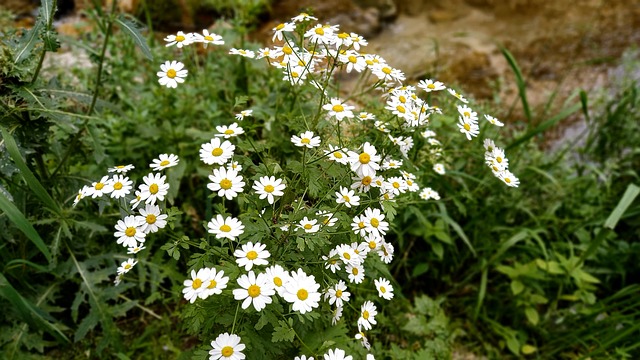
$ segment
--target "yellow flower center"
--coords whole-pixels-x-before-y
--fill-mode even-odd
[[[408,180],[406,181],[409,186],[410,186],[414,183],[410,180]]]
[[[271,193],[275,190],[274,186],[270,185],[266,185],[264,188],[265,193],[266,192]]]
[[[174,69],[170,69],[166,72],[166,76],[173,79],[174,78],[178,75],[177,74],[175,70]]]
[[[511,183],[511,179],[509,178],[505,178],[505,182],[507,183]]]
[[[256,251],[252,250],[246,254],[247,259],[251,260],[255,260],[258,256],[258,253]]]
[[[364,221],[363,223],[362,221],[358,223],[358,227],[361,229],[365,227]]]
[[[431,83],[427,85],[427,88],[431,89],[435,89],[435,85]]]
[[[283,283],[282,279],[279,277],[274,277],[273,281],[276,286],[281,287]]]
[[[99,182],[97,184],[96,182],[95,189],[98,190],[102,190],[105,185],[103,183]]]
[[[338,152],[334,152],[333,154],[335,158],[340,159],[342,159],[343,156],[342,153]]]
[[[496,157],[496,161],[499,163],[502,163],[502,158],[500,157]]]
[[[214,280],[210,280],[210,282],[208,286],[207,287],[208,289],[212,289],[216,287],[217,286],[217,282]]]
[[[365,320],[369,320],[368,319],[370,315],[368,311],[366,310],[365,310],[362,315],[362,316]]]
[[[370,155],[364,152],[359,155],[359,162],[363,164],[368,164],[370,161]]]
[[[125,167],[124,165],[120,165],[116,166],[116,168],[121,169]]]
[[[393,184],[392,184],[395,189],[399,189],[400,185],[398,182],[393,182]]]
[[[293,71],[292,70],[291,75],[293,78],[298,78],[299,76],[299,74],[297,72]]]
[[[386,289],[384,286],[380,286],[380,292],[385,293],[386,293],[387,290]]]
[[[185,40],[185,37],[181,35],[177,35],[175,39],[177,42],[181,42]]]
[[[379,225],[379,220],[375,218],[372,218],[370,222],[373,227],[377,228]]]
[[[324,35],[324,31],[323,28],[319,27],[320,28],[316,28],[315,31],[316,34],[321,36]]]
[[[231,188],[232,186],[232,182],[228,179],[224,178],[226,179],[221,180],[220,183],[220,187],[223,189],[227,190]]]
[[[342,105],[338,104],[339,105],[334,105],[332,108],[333,111],[336,112],[340,112],[344,111],[344,107]]]
[[[374,241],[370,241],[368,245],[371,250],[375,249],[377,246],[376,242]]]
[[[348,260],[350,260],[350,258],[351,258],[349,253],[345,252],[344,251],[343,256],[344,258]]]
[[[467,123],[466,122],[463,126],[466,131],[470,131],[470,127],[471,128],[469,124]]]
[[[216,157],[222,155],[223,153],[223,149],[222,149],[218,147],[213,149],[211,154]]]
[[[198,289],[200,288],[202,284],[202,280],[198,278],[197,277],[194,281],[193,279],[192,288],[194,289]]]
[[[213,37],[212,37],[208,35],[203,38],[207,41],[212,41],[214,40]]]
[[[160,162],[160,166],[166,166],[170,164],[170,161],[168,160],[164,160]]]
[[[375,63],[371,60],[365,60],[366,63],[368,63],[366,64],[370,66],[374,64]]]
[[[154,183],[149,186],[149,191],[151,194],[155,194],[158,193],[159,189],[158,185]]]
[[[346,195],[344,195],[343,198],[347,203],[350,202],[350,198]]]
[[[221,352],[222,356],[226,357],[230,357],[234,352],[233,348],[230,346],[226,346],[222,348]]]
[[[310,224],[306,224],[302,227],[307,230],[313,229],[311,228],[314,227]]]
[[[499,171],[499,168],[497,166],[494,166],[492,167],[493,171],[497,171],[495,172]]]
[[[300,289],[299,291],[298,289],[297,295],[298,299],[303,301],[307,299],[308,297],[308,292],[304,289]]]
[[[338,37],[341,39],[345,39],[349,37],[349,34],[343,32],[343,33],[338,34]]]
[[[310,139],[308,138],[303,138],[302,140],[301,138],[301,143],[306,144],[310,144]]]
[[[362,184],[366,186],[369,186],[371,184],[372,178],[369,176],[365,176],[361,181]]]
[[[261,291],[260,287],[256,285],[250,285],[248,289],[248,293],[250,297],[254,298],[260,295]]]
[[[133,237],[136,233],[136,228],[134,227],[128,227],[125,231],[125,235],[129,237]]]
[[[357,63],[357,57],[352,55],[348,56],[348,58],[349,62],[353,63]]]
[[[406,112],[406,110],[403,106],[399,105],[396,108],[399,112],[404,113]]]
[[[403,96],[399,96],[399,98],[398,98],[400,102],[405,103],[406,103],[406,98]]]
[[[154,224],[156,221],[156,216],[153,214],[148,214],[145,219],[147,224]]]
[[[343,292],[342,290],[337,290],[336,293],[336,297],[340,298],[342,296]]]
[[[382,72],[388,75],[392,72],[391,68],[387,67],[383,67],[382,70]]]
[[[232,129],[228,129],[224,131],[224,134],[229,135],[230,135],[234,134],[234,131]]]
[[[280,24],[276,27],[276,31],[280,31],[281,30],[286,26],[284,25],[286,24],[282,23]]]
[[[120,182],[116,182],[118,183],[115,183],[113,187],[114,187],[115,190],[121,190],[123,188],[123,184]]]
[[[470,117],[471,114],[467,111],[466,111],[462,114],[466,117]]]
[[[293,51],[292,48],[286,45],[285,45],[282,50],[284,54],[289,55],[291,55]]]
[[[354,275],[358,275],[359,271],[358,268],[354,267],[352,270],[352,274]]]
[[[230,232],[232,230],[230,226],[226,224],[224,224],[218,229],[224,232]]]
[[[132,265],[131,264],[127,264],[123,267],[128,270],[129,269],[130,269]]]

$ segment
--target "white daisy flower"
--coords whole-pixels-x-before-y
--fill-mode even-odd
[[[141,224],[141,229],[145,234],[158,232],[158,231],[166,226],[167,222],[168,214],[162,214],[159,205],[146,204],[144,209],[139,210],[140,215],[136,216],[136,220]]]
[[[255,56],[255,52],[251,50],[245,49],[241,49],[231,48],[229,52],[230,55],[238,55],[249,58],[254,58]]]
[[[225,197],[229,200],[235,198],[238,194],[243,192],[244,183],[242,176],[239,176],[237,170],[229,170],[223,167],[213,170],[213,175],[208,175],[211,182],[206,186],[211,190],[217,193],[218,197]]]
[[[498,171],[497,177],[510,187],[518,187],[520,182],[518,178],[512,173],[508,170],[504,170],[499,172]]]
[[[483,146],[488,153],[492,152],[496,147],[496,146],[493,140],[488,138],[483,140]]]
[[[316,219],[310,220],[305,216],[299,223],[296,227],[298,229],[302,229],[307,233],[314,233],[318,231],[320,226],[320,225],[317,224],[317,220]]]
[[[504,123],[503,123],[494,117],[490,115],[485,114],[484,116],[488,122],[492,124],[493,125],[500,127],[504,126]]]
[[[96,198],[101,197],[105,194],[109,194],[113,191],[113,187],[109,178],[109,176],[103,176],[100,181],[94,182],[92,183],[91,188],[89,188],[87,192],[87,196],[91,195],[92,198]]]
[[[329,44],[333,42],[335,34],[332,27],[323,25],[321,24],[317,24],[312,28],[305,32],[304,37],[309,39],[309,42],[313,43],[324,44]]]
[[[182,48],[183,46],[191,44],[194,40],[193,35],[190,33],[186,34],[182,31],[178,31],[176,35],[171,34],[164,38],[164,41],[167,42],[166,47],[173,46],[171,45],[175,45],[179,48]]]
[[[205,164],[210,165],[216,164],[221,165],[225,164],[234,154],[235,146],[228,141],[221,142],[221,141],[218,137],[211,139],[210,143],[205,143],[201,146],[200,153],[200,158]]]
[[[190,301],[190,303],[194,303],[200,293],[202,293],[205,289],[205,282],[208,278],[209,273],[206,271],[206,267],[197,271],[193,270],[191,272],[191,279],[188,279],[183,282],[184,289],[182,291],[185,300]]]
[[[239,113],[235,114],[235,116],[236,120],[241,121],[246,117],[253,116],[253,110],[243,110]]]
[[[202,284],[203,289],[198,295],[201,299],[205,299],[210,296],[220,294],[227,286],[229,280],[229,276],[224,276],[224,271],[222,270],[218,271],[217,269],[213,268],[205,268],[203,274],[203,286]]]
[[[328,155],[328,159],[334,161],[335,161],[341,164],[347,164],[348,162],[348,158],[346,154],[344,149],[340,149],[339,147],[331,145],[329,145],[329,150],[324,150],[324,153]]]
[[[314,358],[312,357],[307,358],[306,355],[300,355],[302,356],[297,356],[293,359],[296,360],[314,360]]]
[[[217,239],[227,238],[231,240],[234,240],[241,235],[244,231],[245,226],[243,225],[241,221],[236,218],[232,217],[223,218],[223,215],[218,214],[207,224],[209,233],[214,234]]]
[[[218,45],[222,45],[225,43],[222,37],[221,36],[214,33],[209,33],[208,29],[203,29],[203,31],[202,35],[198,34],[197,38],[198,42],[199,42],[203,43],[203,48],[207,48],[209,44]]]
[[[367,338],[366,337],[365,333],[361,331],[355,335],[355,339],[360,340],[363,347],[364,347],[368,350],[370,350],[370,344]],[[370,354],[367,355],[367,360],[371,359],[370,358],[369,356]]]
[[[159,171],[171,167],[178,165],[179,160],[178,156],[174,154],[161,154],[158,159],[154,159],[150,167],[155,171]]]
[[[144,184],[141,184],[139,188],[140,192],[141,200],[145,200],[145,204],[154,204],[158,201],[163,201],[168,192],[169,184],[165,183],[166,177],[165,175],[151,173],[143,177]]]
[[[352,177],[353,182],[351,186],[352,189],[356,189],[360,192],[368,192],[371,186],[372,180],[373,180],[371,176],[360,176],[356,177]]]
[[[435,137],[437,135],[434,131],[430,130],[426,130],[420,134],[423,136],[423,137],[428,139],[429,138]]]
[[[130,271],[137,263],[136,259],[130,258],[125,261],[121,263],[120,267],[118,267],[117,272],[118,276],[126,273]]]
[[[353,206],[358,206],[360,203],[360,197],[355,194],[354,190],[350,190],[345,187],[340,187],[340,191],[335,193],[336,197],[336,203],[340,204],[344,204],[346,207],[350,208]]]
[[[186,80],[183,79],[188,76],[188,70],[184,69],[184,64],[180,62],[176,61],[166,61],[165,63],[160,65],[161,71],[157,72],[158,80],[160,85],[165,86],[169,88],[177,88],[178,83],[182,83]]]
[[[130,215],[121,220],[119,220],[115,226],[116,231],[114,235],[117,239],[117,244],[121,244],[125,247],[133,247],[137,246],[138,242],[144,243],[146,234],[141,229],[142,224],[136,218],[134,215]]]
[[[368,44],[367,40],[365,39],[361,36],[355,33],[350,33],[350,37],[352,42],[353,49],[360,50],[361,45],[362,46],[367,46]]]
[[[342,263],[354,265],[358,265],[362,263],[363,259],[355,252],[353,248],[346,244],[341,244],[335,247],[336,252],[340,259]]]
[[[289,281],[284,285],[285,289],[283,297],[287,302],[292,303],[292,311],[298,311],[303,314],[310,311],[319,306],[319,303],[321,296],[318,290],[320,286],[315,280],[315,276],[305,274],[302,269],[298,269],[297,272],[292,272]]]
[[[434,81],[430,79],[426,79],[420,81],[417,86],[422,89],[426,92],[438,91],[446,89],[446,87],[443,83],[438,81]]]
[[[477,121],[478,117],[477,112],[473,111],[470,107],[465,104],[466,105],[457,105],[457,109],[460,114],[464,119],[469,120]]]
[[[245,355],[241,352],[246,348],[244,344],[240,343],[241,339],[238,335],[225,333],[219,335],[216,339],[211,342],[212,350],[208,351],[210,355],[209,360],[216,360],[220,359],[225,360],[241,360],[245,359]]]
[[[389,222],[384,221],[385,215],[381,213],[380,209],[367,208],[364,213],[365,219],[366,228],[368,233],[372,233],[380,236],[385,235],[389,228]]]
[[[414,180],[410,179],[405,179],[406,183],[408,187],[408,191],[413,192],[415,192],[419,190],[419,186]]]
[[[135,168],[132,164],[127,164],[129,165],[118,165],[112,168],[110,168],[109,167],[108,172],[114,172],[122,174],[126,174],[129,170],[131,170]]]
[[[239,127],[237,123],[234,123],[229,126],[224,125],[222,126],[216,126],[217,131],[221,134],[217,134],[214,136],[221,137],[225,137],[223,138],[228,139],[231,137],[235,137],[235,136],[243,134],[244,132],[243,128]]]
[[[85,185],[82,189],[79,190],[76,196],[72,205],[74,207],[78,204],[80,200],[89,195],[91,190],[91,187]]]
[[[378,249],[382,241],[382,238],[374,234],[369,234],[364,237],[363,245],[364,244],[366,244],[370,252],[374,251]]]
[[[328,256],[323,255],[321,259],[325,261],[325,268],[328,269],[334,273],[336,273],[336,271],[341,269],[342,262],[339,259],[339,257],[336,249],[335,248],[331,250],[330,251],[328,255]]]
[[[133,182],[127,177],[123,175],[114,175],[114,177],[110,180],[110,184],[113,189],[111,193],[111,198],[121,198],[127,196],[131,191]]]
[[[472,119],[462,118],[464,117],[459,117],[459,122],[457,125],[461,133],[465,134],[468,140],[472,140],[472,137],[478,136],[480,130],[478,125],[476,121]]]
[[[260,197],[261,200],[266,198],[270,205],[275,202],[275,196],[279,197],[284,195],[283,191],[286,187],[286,186],[281,179],[277,179],[273,176],[270,177],[264,176],[259,179],[260,180],[254,182],[253,188]]]
[[[356,234],[361,236],[365,236],[368,232],[367,231],[367,225],[366,221],[367,221],[366,217],[364,214],[357,216],[353,217],[353,221],[351,225],[352,227],[352,231]]]
[[[303,12],[298,15],[292,18],[291,20],[294,22],[299,22],[308,21],[317,20],[319,19],[306,13]]]
[[[464,98],[461,94],[457,93],[454,89],[448,88],[447,89],[447,90],[450,94],[458,99],[464,103],[468,103],[468,100]]]
[[[360,317],[357,322],[359,330],[361,328],[363,328],[366,330],[371,330],[372,326],[377,324],[375,317],[377,315],[377,311],[375,305],[370,301],[365,301],[365,303],[361,306]]]
[[[383,160],[382,168],[383,170],[396,169],[403,165],[403,161],[401,160],[396,160],[389,158],[384,161]]]
[[[354,106],[347,105],[337,98],[332,98],[328,104],[323,105],[323,109],[329,112],[328,116],[337,118],[335,120],[341,121],[345,118],[353,118],[354,116],[353,112]]]
[[[317,214],[315,215],[324,217],[320,223],[323,226],[329,227],[333,227],[337,223],[338,219],[333,213],[324,211],[319,211],[315,213]]]
[[[242,288],[235,289],[233,290],[234,300],[243,300],[241,307],[246,310],[252,303],[256,311],[260,311],[273,301],[271,297],[275,294],[275,290],[271,285],[266,274],[261,273],[256,276],[253,271],[249,271],[248,274],[244,274],[239,277],[237,281],[238,285]]]
[[[291,138],[291,142],[296,146],[301,147],[313,148],[319,146],[322,140],[318,136],[314,137],[314,133],[310,131],[307,131],[300,134],[300,136],[293,135]]]
[[[351,360],[353,359],[351,355],[347,356],[344,350],[337,348],[335,349],[330,349],[327,353],[323,355],[324,359],[325,360]]]
[[[341,319],[343,311],[343,307],[336,307],[332,314],[332,325],[336,325],[339,320]]]
[[[347,264],[345,268],[346,273],[347,272],[348,276],[348,280],[353,283],[358,284],[362,283],[364,279],[365,275],[365,270],[362,264],[353,265],[351,264]]]
[[[384,182],[382,188],[381,192],[387,192],[391,193],[395,196],[400,195],[398,194],[404,193],[408,190],[408,186],[406,181],[400,177],[391,177]]]
[[[379,163],[381,159],[376,150],[375,147],[366,142],[363,146],[363,150],[360,154],[350,151],[349,154],[349,160],[352,171],[356,172],[357,175],[362,176],[375,176],[376,170],[380,169]]]
[[[138,205],[142,202],[141,191],[137,190],[135,192],[135,196],[130,202],[130,203],[132,210],[136,209]]]
[[[431,188],[427,187],[422,190],[419,195],[421,199],[426,200],[432,199],[436,200],[440,200],[440,197],[438,193]]]
[[[440,175],[444,175],[445,173],[445,168],[443,164],[439,163],[435,164],[434,163],[433,169],[436,173]]]
[[[269,263],[266,259],[270,257],[270,253],[266,249],[266,245],[262,244],[258,242],[254,245],[251,241],[246,244],[242,244],[241,249],[235,249],[234,255],[237,259],[236,258],[236,262],[240,267],[244,267],[246,272],[247,271],[251,270],[254,265],[266,265]]]
[[[360,112],[356,118],[361,121],[371,120],[375,120],[375,115],[372,114],[367,112]]]
[[[393,259],[394,252],[394,248],[392,244],[382,241],[380,244],[378,251],[378,254],[383,262],[388,265]]]
[[[280,296],[283,296],[285,289],[284,285],[290,280],[290,276],[288,272],[283,268],[279,265],[274,265],[266,268],[266,274],[269,280],[273,285],[274,288]]]
[[[393,288],[389,281],[390,280],[385,279],[381,277],[381,278],[374,280],[375,285],[378,292],[379,296],[387,300],[390,300],[394,296],[393,292]]]
[[[295,31],[295,24],[293,23],[283,22],[285,23],[281,23],[272,29],[274,32],[274,34],[272,38],[272,41],[277,41],[275,40],[282,41],[283,39],[283,33],[286,32],[290,32]]]
[[[235,170],[239,172],[242,171],[243,167],[236,161],[229,161],[231,162],[227,163],[227,170]]]
[[[329,304],[332,305],[335,303],[337,307],[342,307],[344,302],[348,302],[351,294],[347,290],[346,284],[341,279],[338,283],[329,288],[325,294],[325,300],[328,300]]]
[[[133,247],[129,247],[127,250],[127,254],[136,254],[141,251],[145,249],[146,247],[142,245],[142,247],[139,243],[137,246]]]

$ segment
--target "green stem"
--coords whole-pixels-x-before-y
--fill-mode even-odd
[[[37,67],[34,73],[34,75],[31,81],[32,85],[35,82],[39,75],[40,71],[41,71],[45,56],[47,52],[46,49],[43,49],[42,53],[39,60]],[[51,29],[52,24],[53,14],[48,14],[49,16],[48,15],[49,20],[46,25],[45,31],[50,31]],[[53,9],[55,9],[57,5],[57,0],[53,0],[52,10]]]
[[[231,334],[234,334],[235,327],[238,313],[238,311],[240,307],[240,302],[238,302],[235,313],[232,327],[231,332]]]

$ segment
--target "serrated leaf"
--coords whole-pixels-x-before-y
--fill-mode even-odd
[[[17,64],[29,57],[38,40],[39,34],[43,30],[43,25],[42,20],[38,19],[33,27],[24,34],[21,38],[16,49],[14,59],[14,63]]]
[[[122,14],[116,19],[116,23],[120,26],[122,30],[130,36],[143,53],[149,60],[153,60],[153,56],[150,49],[147,44],[146,39],[142,35],[138,29],[135,23],[126,17]]]
[[[295,331],[291,328],[288,323],[280,319],[279,326],[275,327],[274,331],[272,335],[272,341],[274,342],[285,341],[292,342],[295,336]]]
[[[93,329],[99,322],[99,316],[92,310],[81,322],[75,332],[74,337],[74,342],[78,342],[78,341],[83,339],[89,331]]]
[[[40,14],[41,14],[43,22],[49,26],[49,24],[52,24],[54,14],[55,10],[53,2],[53,0],[41,0]]]

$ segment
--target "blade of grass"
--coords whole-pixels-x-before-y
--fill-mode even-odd
[[[514,141],[506,147],[507,151],[516,147],[526,142],[530,139],[537,135],[542,133],[552,126],[553,126],[566,118],[570,115],[574,113],[581,108],[581,104],[576,104],[572,106],[565,109],[561,112],[555,116],[548,120],[541,123],[536,127]]]
[[[501,46],[501,51],[515,75],[516,79],[516,84],[518,88],[518,92],[522,103],[524,114],[528,121],[529,126],[531,125],[532,117],[531,111],[528,102],[526,94],[526,83],[523,76],[521,71],[515,59],[511,53],[505,48]]]
[[[51,253],[43,240],[35,229],[18,208],[0,191],[0,208],[13,224],[36,246],[45,257],[50,264],[52,260]]]
[[[8,152],[29,187],[33,192],[42,202],[48,208],[58,215],[62,213],[61,209],[49,194],[31,171],[23,159],[13,136],[4,128],[0,128],[5,145]]]

